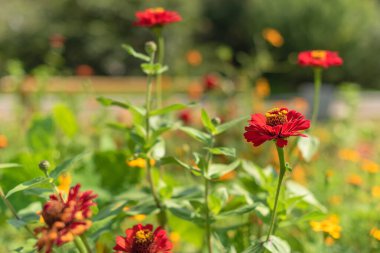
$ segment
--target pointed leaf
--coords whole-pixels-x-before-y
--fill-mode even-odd
[[[0,169],[5,169],[10,168],[21,167],[21,166],[20,164],[12,163],[3,163],[5,164],[0,164]]]
[[[189,127],[180,127],[180,130],[184,132],[193,138],[203,143],[208,145],[211,140],[210,136],[207,134],[196,129]]]
[[[5,197],[6,198],[10,197],[12,195],[17,192],[23,191],[29,189],[34,188],[49,181],[49,179],[44,177],[37,177],[39,178],[35,178],[29,181],[27,181],[18,185],[9,191],[8,192]]]
[[[249,119],[249,117],[243,116],[245,117],[238,118],[220,125],[216,127],[216,130],[215,135],[216,135],[220,134],[236,125],[243,121],[245,121]]]
[[[227,165],[223,164],[211,164],[210,168],[209,169],[208,178],[211,179],[217,179],[226,174],[236,169],[240,164],[240,160],[237,160],[232,163]]]
[[[150,57],[147,55],[140,53],[136,52],[133,48],[133,47],[127,44],[123,44],[122,47],[122,48],[126,50],[128,54],[138,59],[148,62],[150,61]]]
[[[313,157],[317,152],[320,144],[319,139],[313,136],[309,135],[306,136],[308,137],[300,137],[297,144],[298,147],[301,152],[302,156],[305,160],[305,161],[310,162]]]

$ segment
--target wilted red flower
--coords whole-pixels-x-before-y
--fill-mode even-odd
[[[36,244],[38,251],[48,253],[52,252],[52,246],[60,246],[68,242],[72,241],[74,237],[82,234],[89,229],[92,223],[89,219],[92,215],[90,207],[97,204],[92,201],[98,196],[91,191],[80,192],[80,184],[77,185],[71,188],[68,195],[67,201],[63,200],[61,195],[51,195],[49,201],[44,206],[41,214],[46,225],[35,229],[35,233],[41,235]]]
[[[140,11],[136,12],[136,16],[137,20],[133,24],[137,26],[147,27],[151,27],[162,26],[171,23],[178,22],[182,20],[181,16],[176,12],[174,11],[168,11],[163,8],[150,8],[143,11]]]
[[[314,50],[310,51],[304,51],[299,53],[298,58],[298,64],[302,66],[321,67],[327,68],[331,66],[339,66],[343,64],[343,60],[339,56],[337,52],[328,51],[324,50]]]
[[[170,253],[173,247],[167,236],[166,231],[159,227],[153,232],[153,226],[150,224],[143,226],[141,223],[130,228],[125,231],[127,237],[118,236],[116,239],[116,245],[113,249],[118,253],[122,252],[133,253]]]
[[[190,124],[192,120],[192,115],[190,110],[184,110],[182,111],[178,114],[178,118],[186,125]]]
[[[208,74],[203,77],[203,83],[206,90],[212,90],[216,88],[218,86],[219,80],[217,76],[212,74]]]
[[[300,113],[293,110],[289,111],[288,108],[282,108],[275,108],[269,111],[265,115],[259,114],[255,114],[251,115],[251,119],[249,122],[249,126],[245,127],[246,132],[244,134],[245,139],[249,142],[252,142],[254,146],[258,146],[266,141],[271,140],[276,140],[277,147],[282,147],[286,146],[288,141],[285,139],[291,136],[300,136],[307,137],[298,131],[307,130],[310,126],[310,121],[305,119],[305,117]]]

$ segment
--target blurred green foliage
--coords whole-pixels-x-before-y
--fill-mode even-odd
[[[171,25],[165,30],[168,63],[172,67],[170,74],[184,75],[203,74],[208,71],[219,71],[220,48],[232,48],[233,65],[239,67],[245,63],[240,61],[242,52],[253,58],[258,46],[257,39],[262,40],[261,33],[264,28],[272,27],[278,30],[284,37],[284,46],[277,48],[267,45],[275,60],[285,63],[266,74],[273,79],[288,83],[290,88],[295,84],[309,79],[310,73],[306,70],[298,68],[294,65],[297,51],[312,49],[327,49],[339,51],[345,61],[344,67],[326,73],[327,81],[345,80],[359,83],[366,87],[378,87],[380,76],[378,69],[380,59],[374,56],[380,54],[380,9],[378,0],[325,0],[321,1],[303,0],[281,0],[273,2],[262,0],[228,1],[230,0],[154,1],[79,0],[51,1],[43,0],[36,2],[15,0],[3,1],[0,15],[0,73],[5,74],[6,61],[15,58],[21,59],[28,71],[49,60],[49,37],[55,34],[62,34],[66,39],[63,55],[68,69],[73,73],[78,65],[87,64],[94,68],[96,74],[109,75],[139,74],[137,61],[126,56],[119,45],[127,41],[133,46],[142,45],[144,41],[154,38],[148,29],[133,27],[134,13],[148,7],[160,6],[177,11],[183,16],[183,22]],[[203,60],[201,66],[191,66],[184,61],[187,52],[194,48],[201,52]]]

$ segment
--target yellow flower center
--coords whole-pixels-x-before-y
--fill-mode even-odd
[[[136,243],[140,244],[144,244],[152,241],[153,237],[153,233],[149,230],[145,229],[146,230],[140,230],[136,232],[135,237]]]
[[[265,114],[266,120],[266,124],[272,126],[282,125],[283,124],[287,122],[287,118],[288,110],[286,109],[273,108]]]
[[[161,7],[158,7],[154,8],[150,8],[149,10],[154,13],[161,13],[165,11],[165,9]]]
[[[317,59],[325,59],[327,54],[327,52],[323,50],[314,50],[310,52],[312,53],[311,54],[312,58]]]

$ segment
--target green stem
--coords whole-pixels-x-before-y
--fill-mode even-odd
[[[212,247],[211,234],[210,215],[208,200],[208,199],[210,187],[210,182],[208,178],[204,177],[204,181],[205,193],[204,197],[205,205],[205,224],[206,236],[206,240],[208,251],[210,253],[214,252],[213,251]],[[208,171],[209,167],[212,162],[212,155],[210,151],[208,151],[206,156],[206,160],[205,175],[208,175]],[[214,148],[213,147],[214,140],[212,138],[212,141],[210,145],[210,149]]]
[[[88,253],[92,253],[92,251],[87,239],[86,235],[84,234],[83,234],[79,236],[81,237],[80,238],[86,249]]]
[[[75,237],[74,239],[74,243],[77,248],[78,249],[80,253],[88,253],[85,247],[83,242],[79,237]]]
[[[167,218],[165,209],[160,200],[155,187],[152,176],[152,170],[150,162],[151,158],[147,155],[146,159],[147,175],[148,182],[152,193],[152,195],[157,207],[160,211],[157,217],[159,222],[160,226],[164,228],[167,222]],[[150,145],[150,112],[151,108],[152,86],[152,82],[153,76],[149,74],[147,83],[146,102],[146,125],[145,123],[146,129],[146,143],[148,149]],[[151,57],[151,62],[149,63],[153,64],[154,62],[154,52]]]
[[[158,62],[162,67],[164,63],[165,46],[164,45],[164,38],[162,34],[162,28],[161,28],[156,32],[158,43]],[[158,74],[157,77],[156,89],[157,103],[157,107],[160,108],[162,107],[162,74]]]
[[[0,187],[0,196],[4,203],[11,212],[12,214],[15,218],[16,219],[20,221],[22,220],[18,214],[13,206],[5,196],[3,190],[1,186]],[[34,237],[36,237],[31,228],[26,224],[25,226],[24,226],[27,231]]]
[[[45,176],[49,181],[51,187],[55,194],[59,197],[62,202],[64,202],[63,198],[54,182],[54,181],[49,175],[47,172],[48,171],[44,171]]]
[[[279,175],[277,188],[275,198],[274,207],[271,216],[270,228],[269,228],[266,240],[267,241],[269,240],[270,236],[273,232],[277,209],[280,192],[282,183],[286,170],[284,154],[284,150],[276,145],[278,155],[280,163],[280,173]]]
[[[320,99],[320,92],[322,81],[322,69],[320,68],[314,68],[314,92],[313,105],[313,109],[311,121],[313,125],[314,126],[315,126],[317,121],[319,109]]]

